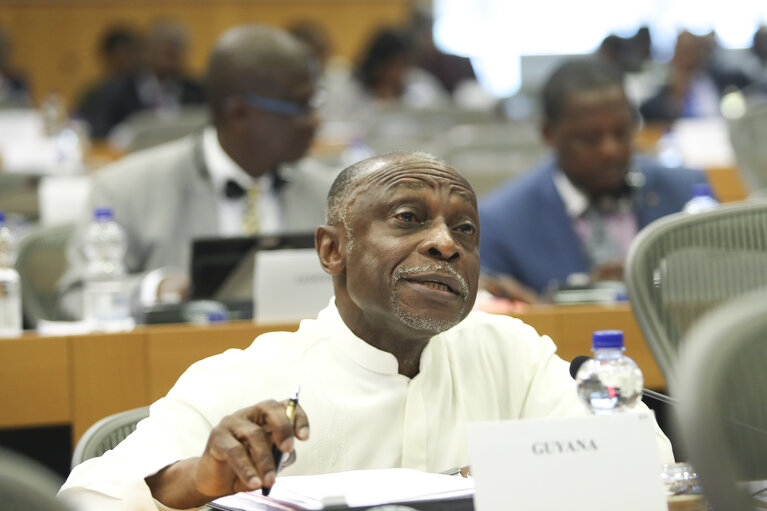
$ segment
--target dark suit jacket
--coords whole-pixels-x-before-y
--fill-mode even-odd
[[[132,113],[152,107],[142,103],[138,89],[140,75],[127,75],[112,79],[100,86],[94,87],[83,96],[78,107],[76,114],[88,123],[91,129],[91,136],[95,139],[100,139],[106,137],[112,128],[126,120]],[[203,104],[205,100],[204,90],[200,84],[187,78],[179,78],[177,81],[180,91],[179,104],[186,105]]]
[[[571,273],[589,273],[590,269],[588,258],[553,180],[556,169],[555,161],[551,159],[524,175],[506,182],[482,198],[479,205],[481,229],[480,255],[483,271],[510,274],[522,283],[540,293],[544,293],[552,282],[564,282]],[[704,172],[682,168],[666,168],[648,160],[637,160],[637,165],[645,178],[645,184],[638,191],[635,203],[638,222],[640,229],[659,217],[680,211],[691,196],[692,184],[706,181]]]

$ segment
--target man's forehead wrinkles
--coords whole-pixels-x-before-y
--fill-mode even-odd
[[[375,183],[385,185],[389,184],[398,180],[411,178],[425,180],[438,178],[458,182],[463,182],[463,178],[458,175],[454,170],[444,166],[438,162],[418,161],[419,162],[400,162],[382,166],[369,173],[366,177],[371,184]]]
[[[370,182],[371,185],[379,185],[386,189],[394,189],[402,187],[414,189],[421,188],[433,188],[448,187],[451,193],[462,189],[466,193],[471,193],[471,187],[459,177],[451,173],[414,173],[411,171],[399,173],[379,176]]]

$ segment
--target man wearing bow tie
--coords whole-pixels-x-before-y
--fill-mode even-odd
[[[315,64],[303,45],[284,31],[266,26],[250,25],[233,28],[222,35],[211,52],[206,73],[206,90],[212,123],[200,132],[179,140],[127,156],[99,172],[94,178],[86,215],[79,223],[68,250],[69,268],[59,284],[62,310],[69,316],[79,317],[82,304],[82,281],[85,265],[82,240],[94,206],[110,206],[118,223],[126,230],[128,247],[125,263],[130,275],[131,292],[138,303],[153,304],[163,295],[184,297],[188,291],[188,272],[192,240],[199,237],[311,232],[324,220],[325,198],[335,173],[317,162],[305,158],[319,121],[315,111]]]

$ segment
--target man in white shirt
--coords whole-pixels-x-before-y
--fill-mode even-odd
[[[163,295],[179,295],[183,298],[187,292],[192,240],[196,238],[260,233],[311,232],[323,221],[326,193],[336,173],[317,162],[304,157],[310,146],[319,121],[314,109],[315,77],[314,61],[302,43],[278,28],[251,25],[230,29],[216,42],[209,60],[206,84],[212,123],[200,133],[144,151],[129,155],[98,172],[94,177],[86,215],[80,220],[68,250],[69,269],[59,284],[62,310],[66,316],[79,317],[82,306],[81,288],[86,265],[83,240],[94,206],[108,206],[113,209],[115,220],[126,230],[128,247],[125,262],[135,303],[151,304]],[[248,205],[249,198],[255,198],[254,205]]]
[[[465,426],[468,422],[535,417],[577,416],[587,413],[579,401],[566,362],[556,356],[554,343],[517,319],[471,311],[477,292],[479,269],[479,221],[475,194],[466,180],[440,160],[421,153],[395,153],[362,161],[341,172],[329,192],[327,223],[317,229],[315,238],[320,264],[334,279],[335,299],[316,319],[303,321],[296,333],[276,332],[261,336],[246,350],[231,350],[192,365],[166,397],[151,406],[150,416],[116,449],[76,467],[59,494],[84,510],[193,508],[226,494],[272,486],[276,480],[272,446],[286,453],[295,449],[296,461],[280,474],[313,474],[371,468],[406,467],[435,472],[468,464]],[[302,395],[293,426],[286,415],[284,400],[300,383]],[[659,450],[666,461],[673,459],[668,441],[658,429]]]

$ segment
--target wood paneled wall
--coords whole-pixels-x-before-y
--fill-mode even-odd
[[[101,33],[116,21],[131,24],[140,29],[148,27],[157,17],[172,17],[181,21],[189,28],[192,39],[189,60],[190,70],[196,73],[203,71],[210,45],[225,29],[238,24],[258,22],[284,26],[299,19],[313,19],[327,26],[337,54],[353,59],[371,31],[380,24],[401,22],[407,18],[411,0],[0,0],[0,25],[8,31],[13,41],[13,61],[17,68],[24,70],[31,82],[35,99],[39,100],[47,91],[56,90],[69,102],[85,84],[99,76],[100,68],[96,49]]]

